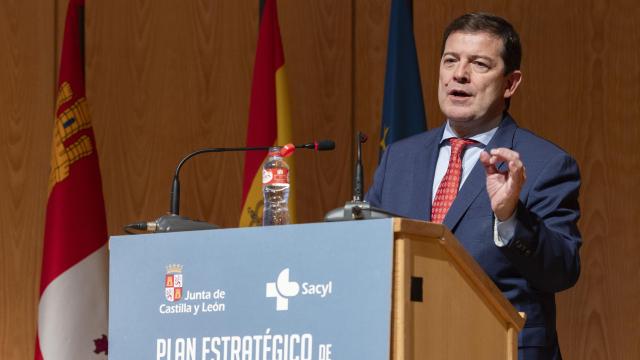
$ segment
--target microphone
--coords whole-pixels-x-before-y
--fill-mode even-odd
[[[358,131],[355,141],[357,145],[356,160],[353,181],[353,200],[345,202],[345,207],[333,209],[325,215],[324,221],[329,222],[338,221],[359,220],[368,219],[387,218],[397,216],[395,214],[373,207],[367,202],[363,200],[364,179],[362,161],[362,144],[368,140],[367,134]]]
[[[170,209],[168,214],[160,217],[154,221],[129,224],[124,227],[125,232],[132,233],[131,230],[154,232],[164,232],[185,231],[215,229],[219,228],[219,226],[200,221],[190,219],[179,215],[180,201],[180,187],[179,174],[182,167],[188,160],[198,155],[206,153],[223,152],[266,151],[272,146],[257,146],[255,147],[233,147],[205,148],[194,151],[182,158],[176,168],[172,182],[170,197]],[[307,149],[311,149],[316,151],[325,151],[335,149],[335,142],[331,140],[322,140],[299,145],[287,144],[281,147],[280,154],[283,157],[288,157],[294,152],[296,148]]]
[[[362,201],[363,198],[364,180],[362,162],[362,144],[366,142],[368,139],[367,135],[359,131],[356,138],[357,144],[357,150],[355,170],[354,174],[353,183],[353,201]]]
[[[309,143],[295,146],[297,148],[312,149],[316,151],[321,151],[334,150],[335,148],[335,142],[331,140],[322,140],[320,141],[314,141],[313,143]]]

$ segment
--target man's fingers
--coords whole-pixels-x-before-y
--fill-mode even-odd
[[[496,148],[490,150],[490,154],[493,158],[495,157],[494,163],[501,162],[507,162],[517,160],[520,158],[519,153],[510,149],[504,148]]]
[[[494,162],[490,160],[495,157],[489,155],[489,153],[483,150],[480,154],[480,160],[485,169],[487,175],[493,174],[498,172]]]
[[[519,160],[512,160],[508,162],[509,171],[514,174],[518,173],[522,170],[523,166],[522,162]]]
[[[519,153],[510,149],[503,148],[490,149],[490,156],[488,162],[495,166],[500,162],[506,163],[509,172],[511,176],[524,179],[524,165],[520,158]]]
[[[522,182],[526,179],[525,168],[523,162],[518,159],[519,160],[515,160],[509,161],[508,165],[509,169],[510,177],[511,177],[521,183]]]
[[[504,148],[491,149],[489,152],[483,150],[480,155],[480,160],[484,167],[487,175],[502,173],[506,175],[513,181],[520,185],[525,181],[526,177],[524,165],[520,158],[519,153],[510,149]],[[497,169],[497,165],[502,162],[506,164],[508,169],[506,171],[502,172]]]

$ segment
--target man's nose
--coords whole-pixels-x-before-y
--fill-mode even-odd
[[[454,70],[453,77],[456,82],[462,83],[466,83],[469,82],[469,79],[468,64],[463,62],[459,62]]]

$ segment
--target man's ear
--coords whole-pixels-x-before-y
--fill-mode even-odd
[[[513,96],[522,80],[522,74],[520,70],[514,70],[514,71],[507,75],[506,78],[507,81],[504,93],[504,98],[509,98]]]

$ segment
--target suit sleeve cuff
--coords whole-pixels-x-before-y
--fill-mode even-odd
[[[516,212],[514,212],[511,217],[504,221],[500,221],[494,217],[494,242],[496,246],[501,247],[505,247],[510,243],[514,236],[516,225]]]

